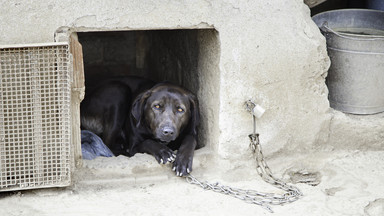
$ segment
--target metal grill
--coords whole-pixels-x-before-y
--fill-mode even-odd
[[[70,182],[71,160],[70,137],[70,63],[69,48],[67,44],[49,44],[41,46],[19,47],[0,47],[0,191],[52,187],[68,186]]]

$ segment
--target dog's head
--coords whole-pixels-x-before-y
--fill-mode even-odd
[[[135,127],[144,126],[152,133],[154,139],[158,140],[163,143],[168,143],[175,140],[184,130],[188,130],[187,132],[196,136],[197,132],[196,129],[199,122],[198,102],[195,96],[190,92],[178,86],[167,83],[163,83],[157,85],[136,97],[131,110],[131,115]]]

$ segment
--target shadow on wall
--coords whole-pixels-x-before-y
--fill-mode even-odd
[[[353,8],[371,8],[372,3],[375,1],[382,1],[380,0],[328,0],[312,8],[311,9],[311,16],[312,16],[325,11],[340,9]]]
[[[192,76],[197,74],[199,53],[198,32],[207,30],[154,30],[150,31],[132,31],[110,32],[78,32],[79,40],[83,47],[86,82],[87,87],[91,88],[100,81],[112,76],[132,75],[149,78],[155,81],[169,81],[180,84],[188,88],[193,83],[198,84],[197,76]],[[198,89],[197,85],[193,89]]]

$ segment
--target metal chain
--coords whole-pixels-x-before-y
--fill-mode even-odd
[[[273,211],[270,205],[282,205],[287,203],[291,203],[299,199],[303,195],[301,191],[295,186],[289,185],[281,180],[274,177],[270,169],[265,160],[261,147],[259,140],[259,135],[256,131],[256,120],[254,114],[253,117],[254,129],[253,133],[249,135],[250,141],[250,148],[255,158],[256,164],[256,171],[264,181],[276,187],[285,191],[285,193],[281,194],[269,193],[265,193],[253,190],[247,190],[226,186],[219,183],[218,182],[214,183],[203,182],[199,180],[195,177],[189,174],[186,178],[188,183],[193,184],[200,185],[203,189],[221,193],[235,197],[248,203],[260,205],[262,207],[273,213]],[[247,104],[247,110],[251,111],[248,106]]]

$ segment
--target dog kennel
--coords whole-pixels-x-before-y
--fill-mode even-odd
[[[155,81],[167,80],[182,85],[196,94],[200,100],[201,118],[199,137],[200,147],[217,141],[215,137],[207,135],[217,129],[206,119],[216,119],[211,109],[218,109],[219,51],[218,33],[213,29],[182,29],[178,30],[116,31],[84,32],[68,32],[68,42],[4,46],[0,47],[0,191],[30,189],[48,187],[63,187],[71,184],[71,173],[77,165],[81,164],[80,117],[79,107],[84,94],[84,81],[87,89],[92,89],[101,81],[112,76],[131,75],[149,78]]]

